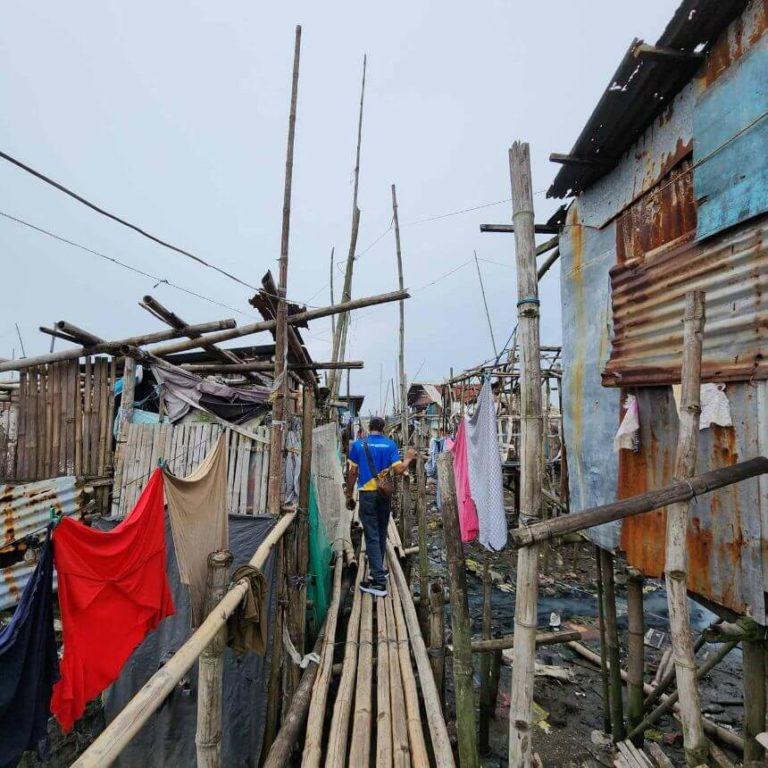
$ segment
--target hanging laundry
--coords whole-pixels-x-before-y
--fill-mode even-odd
[[[165,559],[163,475],[159,467],[153,474],[129,516],[110,532],[100,532],[70,518],[64,518],[54,532],[55,565],[58,575],[58,588],[63,628],[64,653],[61,665],[61,680],[54,686],[51,709],[66,734],[82,714],[88,701],[100,693],[117,678],[124,663],[148,632],[154,629],[162,619],[175,611],[166,576]]]
[[[487,548],[496,551],[503,549],[507,542],[507,524],[504,500],[501,459],[498,440],[496,412],[490,380],[486,380],[479,394],[474,413],[467,423],[467,442],[470,490],[476,508],[479,525],[479,542]]]
[[[18,606],[9,624],[0,631],[0,768],[16,768],[25,750],[34,750],[44,759],[47,746],[47,725],[50,714],[49,707],[53,685],[60,678],[53,619],[53,549],[49,530],[33,574],[27,583]]]
[[[189,587],[193,626],[198,626],[203,618],[208,567],[207,558],[210,553],[228,548],[227,481],[227,444],[223,431],[214,447],[210,449],[204,461],[186,478],[179,478],[165,468],[165,491],[181,582]]]
[[[631,450],[635,452],[639,452],[640,446],[639,429],[640,431],[639,416],[639,411],[637,399],[634,395],[627,395],[624,406],[625,408],[625,414],[618,430],[614,438],[614,451],[618,452],[623,449]]]
[[[471,495],[468,462],[466,425],[462,417],[457,431],[454,443],[451,449],[454,458],[453,466],[462,543],[469,543],[477,538],[479,531],[478,517],[476,507]]]
[[[233,650],[238,653],[254,652],[261,655],[265,653],[267,645],[268,629],[268,613],[266,605],[268,594],[268,584],[264,575],[258,568],[247,564],[238,568],[232,575],[232,583],[236,582],[244,578],[248,579],[248,590],[239,608],[228,621],[228,643]]]

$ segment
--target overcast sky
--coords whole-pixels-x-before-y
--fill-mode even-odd
[[[353,170],[362,57],[369,55],[359,199],[361,212],[360,253],[390,227],[390,184],[397,184],[406,285],[414,294],[406,305],[406,368],[409,379],[434,382],[490,357],[492,350],[472,253],[478,250],[497,344],[502,347],[515,324],[514,236],[479,234],[479,223],[510,222],[511,203],[420,223],[413,222],[509,198],[508,146],[517,138],[531,143],[537,221],[544,221],[559,205],[543,194],[558,168],[547,161],[550,152],[568,152],[633,37],[656,41],[678,0],[629,3],[612,0],[503,0],[365,3],[314,2],[106,2],[5,0],[0,35],[0,149],[155,234],[193,252],[255,285],[267,269],[276,270],[280,238],[286,135],[295,23],[303,26],[290,248],[288,296],[314,306],[328,304],[329,254],[335,245],[337,298],[349,241]],[[249,323],[248,290],[107,220],[0,159],[0,210],[245,313],[238,314],[137,274],[0,217],[1,301],[0,358],[21,355],[14,322],[18,322],[27,355],[47,352],[51,341],[36,329],[63,318],[108,339],[161,328],[136,302],[149,292],[191,323],[227,317]],[[396,304],[357,312],[351,328],[351,358],[365,360],[366,369],[352,374],[352,392],[366,395],[365,411],[379,409],[380,365],[386,382],[396,374],[398,311]],[[352,294],[359,297],[397,288],[394,236],[390,231],[357,261]],[[542,281],[542,344],[560,341],[559,269],[555,268]],[[305,335],[315,360],[330,359],[330,320],[320,320]],[[266,334],[237,342],[266,343]]]

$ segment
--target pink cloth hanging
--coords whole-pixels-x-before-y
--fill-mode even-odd
[[[468,543],[474,541],[479,533],[479,525],[476,507],[471,495],[470,487],[465,419],[462,417],[457,431],[455,441],[451,449],[454,458],[453,465],[462,543]]]

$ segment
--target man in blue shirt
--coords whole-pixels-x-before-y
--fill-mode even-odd
[[[348,459],[349,463],[346,493],[348,509],[353,510],[355,505],[353,493],[356,482],[358,486],[360,507],[359,515],[364,531],[370,578],[361,582],[360,589],[376,596],[387,596],[386,580],[389,572],[384,568],[387,536],[390,515],[391,499],[378,491],[377,478],[391,471],[397,474],[404,474],[416,454],[415,448],[408,448],[404,462],[400,458],[396,443],[383,435],[384,420],[374,416],[369,422],[369,437],[355,440],[349,449]]]

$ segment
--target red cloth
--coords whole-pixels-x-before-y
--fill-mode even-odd
[[[51,709],[66,734],[83,712],[87,703],[117,679],[122,667],[135,648],[162,619],[175,612],[166,576],[166,564],[163,481],[162,471],[158,468],[154,472],[130,515],[112,530],[107,532],[95,530],[70,518],[64,518],[54,532],[55,565],[58,573],[58,590],[63,628],[64,653],[61,665],[61,680],[54,686]]]
[[[454,458],[453,466],[462,543],[468,543],[474,541],[479,533],[479,523],[475,503],[472,498],[470,488],[466,430],[465,420],[462,416],[456,435],[455,442],[451,448]]]

